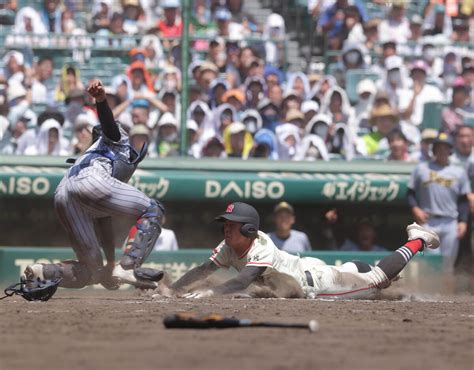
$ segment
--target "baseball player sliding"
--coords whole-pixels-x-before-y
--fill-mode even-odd
[[[348,262],[339,267],[322,264],[320,260],[314,258],[294,256],[278,249],[267,235],[259,230],[259,215],[253,207],[245,203],[236,202],[229,205],[224,213],[215,219],[224,223],[224,239],[214,251],[209,260],[201,265],[191,270],[170,287],[179,295],[186,286],[211,274],[220,268],[234,267],[239,273],[237,277],[210,289],[184,294],[188,298],[201,298],[216,295],[236,293],[246,289],[251,283],[275,270],[293,277],[299,284],[307,298],[369,298],[380,289],[387,288],[416,253],[426,248],[439,248],[439,239],[436,233],[425,229],[415,223],[407,227],[408,241],[400,248],[390,255],[384,258],[374,267],[360,261]]]
[[[163,275],[161,271],[140,267],[149,255],[160,233],[164,210],[162,205],[127,183],[148,149],[144,146],[139,153],[130,146],[128,135],[115,120],[106,100],[104,87],[98,79],[90,82],[87,92],[95,99],[100,126],[96,126],[93,131],[93,143],[89,149],[75,161],[56,189],[54,201],[56,212],[68,235],[73,248],[77,257],[77,261],[65,261],[55,264],[32,264],[25,269],[25,276],[29,279],[51,279],[62,278],[61,287],[77,288],[99,283],[109,289],[116,289],[121,282],[144,288],[154,288]],[[119,263],[115,265],[115,247],[111,234],[113,217],[125,218],[130,217],[137,221],[133,239],[127,242],[128,247],[125,251]],[[106,257],[107,265],[103,266],[102,248]]]

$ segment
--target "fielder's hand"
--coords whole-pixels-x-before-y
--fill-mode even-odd
[[[214,294],[213,290],[209,289],[210,290],[198,291],[197,291],[189,293],[183,295],[184,298],[193,299],[199,299],[213,296]]]
[[[103,85],[101,81],[97,79],[95,79],[91,81],[87,90],[90,95],[94,98],[95,98],[96,102],[101,102],[105,100],[106,96],[105,90]]]

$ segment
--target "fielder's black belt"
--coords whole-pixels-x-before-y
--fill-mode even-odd
[[[314,282],[312,276],[310,272],[306,270],[305,272],[304,270],[305,276],[306,274],[306,279],[309,286],[314,287]]]

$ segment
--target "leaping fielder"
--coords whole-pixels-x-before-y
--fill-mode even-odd
[[[233,267],[239,272],[238,276],[211,289],[192,292],[184,295],[188,298],[202,298],[216,295],[236,293],[246,289],[250,284],[273,270],[293,277],[299,284],[307,298],[340,298],[344,299],[369,298],[381,289],[387,288],[416,253],[426,248],[439,248],[439,237],[433,232],[425,229],[415,223],[407,226],[408,241],[393,253],[383,259],[374,267],[360,261],[348,262],[339,267],[326,265],[320,260],[314,258],[294,256],[278,249],[267,235],[259,230],[259,216],[255,208],[245,203],[236,202],[229,205],[224,213],[215,219],[224,223],[224,239],[214,251],[209,260],[188,272],[170,287],[178,294],[183,293],[183,288],[194,282],[204,278],[221,268]]]
[[[76,288],[99,283],[109,289],[116,289],[121,282],[144,288],[154,288],[164,274],[160,271],[140,267],[149,255],[160,233],[164,210],[162,205],[127,183],[146,153],[146,146],[138,153],[130,146],[128,135],[115,120],[106,100],[104,87],[99,80],[92,80],[88,88],[88,93],[95,98],[100,126],[94,128],[94,143],[74,164],[67,172],[56,189],[54,201],[56,212],[67,233],[77,258],[75,261],[66,261],[56,264],[30,264],[25,271],[25,275],[29,280],[38,278],[50,280],[62,278],[61,287]],[[125,251],[119,263],[115,265],[115,245],[111,234],[112,218],[136,219],[136,232],[133,240],[127,242],[128,247]],[[107,265],[103,266],[102,248],[106,257]]]

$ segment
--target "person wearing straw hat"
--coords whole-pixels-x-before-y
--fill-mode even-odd
[[[390,105],[385,104],[378,107],[374,107],[371,112],[369,121],[374,131],[365,135],[359,140],[358,147],[358,151],[365,155],[372,155],[385,149],[388,149],[388,144],[386,138],[391,131],[398,127],[399,117],[396,111],[393,110]]]

